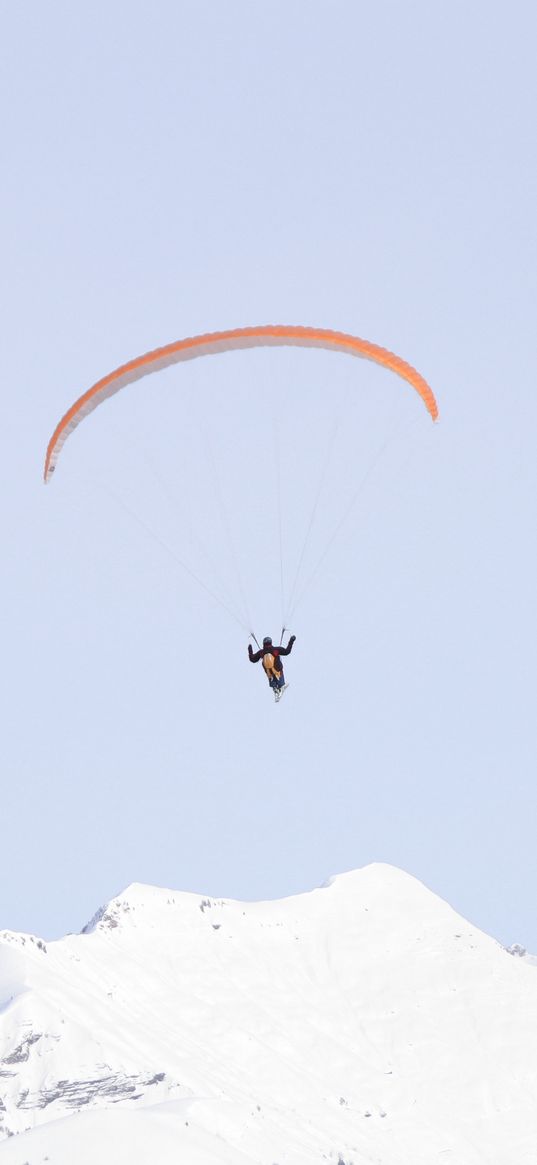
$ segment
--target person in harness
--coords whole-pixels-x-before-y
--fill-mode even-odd
[[[290,654],[297,636],[291,635],[287,647],[279,646],[274,646],[270,637],[265,637],[261,648],[254,653],[251,644],[248,644],[248,652],[250,661],[255,664],[261,660],[270,686],[274,690],[275,699],[278,700],[287,686],[284,675],[282,657]]]

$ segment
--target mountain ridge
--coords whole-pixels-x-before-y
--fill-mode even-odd
[[[412,876],[382,862],[331,877],[322,888],[272,901],[244,902],[133,883],[99,909],[81,933],[50,942],[5,931],[0,934],[0,1135],[6,1162],[28,1141],[62,1165],[65,1142],[74,1160],[77,1121],[107,1131],[114,1122],[155,1135],[154,1157],[166,1163],[171,1125],[188,1161],[224,1162],[243,1159],[252,1165],[312,1165],[323,1160],[428,1165],[440,1153],[462,1165],[512,1165],[514,1146],[522,1162],[528,1137],[537,1145],[537,981],[534,968],[470,924]],[[108,1163],[106,1137],[103,1131],[93,1158]],[[125,1137],[136,1165],[136,1135]]]

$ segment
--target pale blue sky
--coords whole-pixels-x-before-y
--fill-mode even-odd
[[[1,194],[4,454],[2,460],[3,612],[0,926],[54,935],[78,928],[100,903],[134,880],[245,898],[280,896],[310,888],[335,872],[383,859],[415,874],[486,931],[537,950],[534,898],[536,814],[535,308],[536,304],[535,9],[530,3],[298,3],[51,3],[6,7],[0,37],[4,164]],[[75,397],[114,366],[150,348],[199,331],[270,322],[311,324],[347,330],[392,348],[423,371],[438,396],[442,421],[433,428],[417,397],[397,379],[365,363],[306,351],[240,353],[171,370],[127,390],[86,421],[68,442],[50,488],[40,480],[45,447],[55,423]],[[274,425],[280,432],[286,586],[296,568],[328,435],[339,419],[309,565],[368,466],[373,469],[355,508],[292,620],[297,639],[284,703],[275,709],[260,673],[247,664],[245,632],[187,578],[144,523],[179,556],[195,554],[190,527],[200,528],[235,590],[234,546],[257,635],[280,632],[281,602],[274,472]]]

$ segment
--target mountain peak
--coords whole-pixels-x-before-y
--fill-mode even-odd
[[[353,869],[331,876],[317,888],[275,900],[243,900],[215,898],[202,892],[198,893],[180,891],[137,882],[132,883],[102,906],[84,927],[82,933],[89,934],[100,925],[113,930],[129,918],[158,914],[172,907],[188,910],[202,903],[216,903],[251,912],[258,908],[278,910],[280,904],[292,904],[298,909],[305,909],[320,890],[332,890],[338,898],[347,898],[350,906],[365,897],[377,906],[389,908],[391,902],[397,899],[400,907],[405,901],[408,907],[418,902],[422,905],[427,900],[431,908],[435,902],[439,908],[450,908],[413,876],[394,866],[384,863],[373,863]]]
[[[242,902],[133,883],[102,908],[81,934],[48,944],[45,953],[33,941],[0,941],[0,1081],[0,1137],[21,1132],[1,1148],[7,1164],[47,1157],[62,1165],[80,1157],[81,1130],[88,1129],[92,1160],[115,1165],[118,1135],[130,1165],[153,1159],[169,1165],[179,1157],[204,1165],[257,1165],[289,1159],[296,1165],[322,1165],[322,1161],[376,1160],[382,1165],[427,1165],[444,1150],[465,1165],[499,1165],[522,1157],[524,1144],[537,1143],[537,996],[535,970],[524,957],[513,958],[412,877],[391,866],[377,863],[333,877],[323,888],[271,902]],[[142,1136],[143,1129],[155,1140],[150,1153]]]

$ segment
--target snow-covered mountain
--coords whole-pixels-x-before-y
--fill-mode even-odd
[[[274,902],[240,903],[134,884],[98,913],[81,934],[50,943],[5,931],[0,933],[0,1138],[0,1161],[13,1165],[154,1165],[314,1165],[329,1161],[336,1165],[534,1165],[537,1160],[537,972],[527,959],[505,951],[410,876],[383,864],[341,875],[314,892]]]

